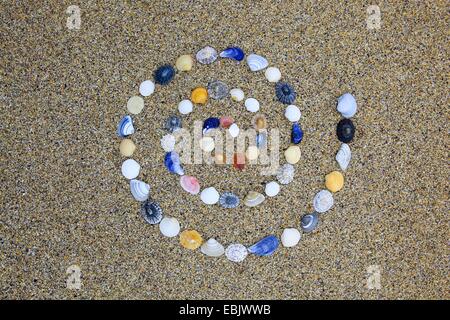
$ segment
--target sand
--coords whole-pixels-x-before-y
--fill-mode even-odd
[[[448,71],[448,17],[446,1],[400,3],[380,1],[381,28],[373,30],[367,28],[367,2],[299,1],[243,1],[192,1],[181,4],[175,1],[135,1],[121,4],[81,2],[81,29],[68,30],[66,9],[72,2],[49,1],[44,4],[1,4],[0,76],[1,140],[0,298],[6,299],[117,299],[424,299],[449,298],[448,293]],[[284,227],[298,227],[300,216],[312,211],[312,198],[323,186],[325,174],[338,168],[333,156],[340,145],[333,131],[341,116],[334,110],[337,98],[344,92],[353,92],[360,106],[354,120],[358,132],[351,146],[354,158],[345,174],[345,188],[335,195],[335,207],[323,216],[318,231],[304,236],[296,248],[280,248],[273,257],[249,257],[240,265],[181,248],[177,239],[162,238],[157,227],[146,224],[139,215],[139,205],[129,194],[128,183],[120,174],[119,138],[114,134],[117,123],[126,112],[127,98],[138,93],[139,82],[151,77],[154,68],[164,63],[173,63],[180,54],[192,54],[207,44],[219,50],[233,44],[266,57],[297,90],[305,134],[296,179],[277,196],[256,209],[227,210],[203,205],[198,198],[181,193],[177,178],[165,171],[159,140],[164,133],[163,122],[194,87],[218,78],[259,99],[271,127],[280,127],[283,147],[289,145],[289,127],[283,115],[283,107],[274,101],[273,90],[261,73],[257,75],[227,59],[208,66],[196,64],[191,72],[177,76],[175,81],[147,98],[144,112],[134,118],[137,131],[133,138],[138,148],[134,158],[142,164],[141,178],[151,183],[152,193],[167,214],[178,218],[183,228],[196,228],[206,239],[213,237],[225,244],[238,242],[249,245],[268,234],[280,235]],[[229,189],[242,196],[251,189],[262,192],[265,180],[253,166],[239,173],[231,168],[189,165],[186,169],[206,186],[213,185],[220,190]],[[252,117],[230,102],[212,102],[206,107],[196,107],[183,124],[187,127],[207,116],[230,115],[248,124]],[[81,289],[67,289],[67,269],[74,264],[81,269]],[[379,288],[367,285],[379,272]]]

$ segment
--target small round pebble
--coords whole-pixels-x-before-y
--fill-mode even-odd
[[[220,197],[219,193],[217,191],[214,187],[210,187],[206,188],[201,192],[200,197],[203,202],[208,205],[212,205],[218,202]]]
[[[133,159],[128,159],[124,161],[121,168],[122,174],[123,174],[125,178],[130,179],[130,180],[135,178],[139,175],[140,169],[140,165]]]
[[[300,120],[301,116],[301,114],[300,110],[297,106],[293,105],[289,105],[286,109],[285,112],[285,116],[288,120],[292,122],[296,122]]]
[[[287,148],[284,154],[285,156],[286,161],[290,164],[295,164],[300,160],[301,156],[301,151],[298,145],[291,145],[291,146]]]
[[[138,114],[141,113],[144,107],[144,100],[142,97],[138,96],[133,96],[128,100],[127,105],[127,109],[130,113],[134,114]]]
[[[133,154],[136,148],[136,146],[132,140],[130,139],[123,139],[121,142],[119,147],[121,155],[125,156],[126,157],[131,157]]]
[[[155,88],[155,84],[150,80],[146,80],[142,82],[139,87],[139,91],[142,96],[149,96],[154,92]]]
[[[280,191],[280,186],[277,182],[273,181],[268,183],[267,183],[265,187],[265,192],[267,196],[272,197],[276,196]]]
[[[281,241],[284,247],[292,247],[296,245],[297,245],[301,238],[301,235],[298,229],[294,228],[285,228],[281,236]]]

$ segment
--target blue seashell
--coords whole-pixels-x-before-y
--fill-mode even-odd
[[[147,223],[152,224],[157,224],[161,221],[163,217],[163,213],[162,209],[158,203],[149,199],[141,203],[141,207],[140,211],[142,216]]]
[[[303,137],[303,132],[299,123],[293,123],[292,127],[291,138],[292,143],[297,144],[298,144],[302,141]]]
[[[154,72],[154,77],[155,83],[157,83],[161,85],[167,85],[173,78],[175,74],[175,70],[172,66],[167,64],[160,67]]]
[[[170,132],[174,132],[178,130],[182,127],[182,119],[176,116],[170,116],[170,117],[166,119],[165,125],[165,129],[169,131]]]
[[[171,152],[167,152],[164,159],[164,163],[169,172],[174,173],[180,175],[184,175],[184,171],[181,165],[180,159],[178,153],[177,153],[173,151]]]
[[[273,235],[271,235],[264,238],[248,248],[248,251],[256,255],[261,256],[265,256],[272,255],[278,247],[279,245],[279,241],[277,237]]]
[[[220,53],[220,57],[225,58],[229,58],[237,61],[241,61],[244,59],[244,55],[245,55],[242,49],[238,47],[229,47]]]
[[[256,144],[257,148],[261,148],[265,146],[266,146],[267,142],[267,134],[265,133],[258,133],[256,136]]]
[[[219,199],[219,203],[222,207],[227,208],[236,208],[239,204],[240,201],[238,197],[233,193],[229,192],[226,192],[222,194]]]
[[[280,102],[287,105],[292,104],[295,100],[297,95],[294,89],[288,83],[278,82],[275,88],[276,96]]]
[[[203,124],[203,134],[207,133],[209,130],[217,128],[220,126],[220,120],[221,119],[212,117],[207,119],[206,119]]]
[[[131,117],[128,115],[126,116],[124,116],[120,121],[117,128],[117,135],[122,138],[132,134],[136,131],[135,130],[133,126],[133,122]]]
[[[306,233],[312,232],[317,226],[319,222],[319,216],[317,212],[313,212],[313,213],[302,216],[300,225],[302,230]]]

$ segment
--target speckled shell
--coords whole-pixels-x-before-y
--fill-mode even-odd
[[[247,56],[246,60],[249,67],[251,71],[256,72],[264,69],[267,68],[269,63],[268,63],[267,59],[261,56],[255,54],[251,54]]]
[[[206,255],[209,256],[214,257],[218,257],[224,254],[225,250],[223,246],[218,242],[214,239],[212,238],[207,241],[201,246],[201,252]]]
[[[225,251],[225,255],[230,261],[237,262],[241,262],[246,258],[248,254],[248,250],[247,249],[244,245],[240,244],[232,244],[227,247]]]
[[[141,203],[141,209],[140,211],[142,216],[147,223],[152,224],[157,224],[162,220],[163,216],[163,212],[159,204],[151,200],[145,200],[147,201]]]
[[[253,245],[248,248],[249,252],[259,256],[267,256],[271,255],[275,252],[279,245],[279,241],[277,237],[273,235],[271,235],[262,239]]]
[[[217,51],[213,48],[209,46],[207,46],[197,52],[196,57],[197,61],[203,64],[210,64],[214,62],[218,57]]]
[[[316,194],[313,200],[313,202],[314,210],[319,213],[324,213],[329,210],[330,210],[334,203],[334,201],[333,196],[331,192],[327,190],[322,190]]]
[[[208,83],[207,91],[208,89],[208,94],[212,99],[219,100],[224,98],[228,95],[229,91],[228,85],[224,82],[219,80],[214,80]]]
[[[293,165],[289,164],[286,164],[278,168],[277,172],[276,177],[279,183],[284,185],[289,184],[293,180],[295,173],[295,169]]]
[[[148,199],[150,190],[150,185],[142,181],[134,179],[133,179],[131,180],[130,181],[130,189],[131,193],[136,200],[142,202]]]
[[[347,168],[350,162],[351,158],[351,152],[350,148],[348,144],[343,143],[340,148],[336,155],[336,160],[338,163],[341,169],[341,170],[345,171]]]

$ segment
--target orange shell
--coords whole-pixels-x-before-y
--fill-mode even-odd
[[[198,87],[193,90],[191,94],[191,100],[193,103],[200,104],[205,104],[207,101],[208,97],[208,93],[206,89],[202,87]]]
[[[180,242],[183,247],[189,249],[194,250],[201,246],[203,240],[201,236],[197,231],[193,230],[184,230],[180,235]]]

